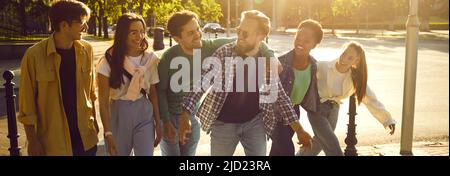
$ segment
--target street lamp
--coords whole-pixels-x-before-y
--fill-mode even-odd
[[[413,132],[414,120],[415,93],[416,83],[417,64],[418,46],[418,39],[419,27],[420,23],[417,15],[418,9],[418,0],[410,0],[410,4],[408,19],[406,23],[407,30],[406,45],[406,56],[404,80],[404,89],[403,102],[402,121],[401,138],[400,155],[412,155]]]

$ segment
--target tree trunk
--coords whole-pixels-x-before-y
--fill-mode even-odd
[[[358,13],[355,18],[356,24],[356,34],[359,34],[360,32],[360,16]]]
[[[102,36],[106,39],[110,38],[109,37],[108,34],[108,30],[107,17],[105,17],[107,16],[103,17],[103,32],[104,36]]]
[[[130,12],[132,9],[132,3],[127,3],[128,5],[127,10]]]
[[[106,15],[104,10],[103,12],[104,13],[103,16],[104,16],[103,19],[103,28],[104,38],[107,39],[109,38],[108,33],[108,26],[107,13]],[[108,7],[107,6],[106,2],[107,4],[107,2],[108,1],[104,0],[104,4],[105,3],[103,7],[104,8]]]
[[[99,7],[99,15],[97,19],[98,19],[98,36],[101,37],[102,35],[102,27],[103,25],[102,20],[104,16],[103,5],[100,1],[98,1]]]
[[[19,0],[18,8],[18,12],[21,24],[21,31],[20,31],[23,36],[26,36],[27,25],[26,24],[26,10],[25,12],[26,6],[26,2],[27,4],[26,0],[21,0],[20,2]]]
[[[95,35],[96,33],[96,17],[94,13],[93,16],[89,19],[89,23],[88,34],[92,34]]]
[[[430,31],[429,18],[425,18],[421,21],[420,26],[421,31],[426,31],[426,32]]]
[[[98,22],[99,26],[98,24],[97,36],[100,36],[98,37],[102,36],[102,27],[101,23],[102,25],[102,21],[101,17],[99,17],[97,18]]]
[[[121,8],[122,14],[126,13],[127,11],[126,6],[125,8],[125,4],[122,4]]]
[[[142,16],[143,16],[143,12],[144,0],[140,0],[139,10],[139,14]]]
[[[365,14],[366,31],[367,30],[369,29],[369,9],[368,6]]]
[[[431,13],[431,8],[433,1],[429,0],[423,0],[425,1],[420,1],[419,15],[420,19],[420,30],[423,31],[430,31],[429,21]]]
[[[331,25],[332,31],[330,32],[334,35],[336,35],[335,31],[334,16],[335,16],[334,13],[332,13],[331,18]]]

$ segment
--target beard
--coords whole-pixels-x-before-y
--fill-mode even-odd
[[[256,44],[246,44],[240,43],[238,42],[236,46],[236,51],[238,55],[246,55],[244,54],[252,50],[256,47]]]

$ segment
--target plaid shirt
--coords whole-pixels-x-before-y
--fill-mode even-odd
[[[203,62],[209,62],[208,64],[213,65],[209,68],[202,68],[202,77],[204,83],[212,77],[218,77],[221,82],[208,86],[203,85],[203,89],[200,89],[202,85],[202,80],[200,80],[194,84],[194,90],[184,97],[183,108],[190,112],[193,115],[195,111],[195,106],[206,90],[209,92],[195,115],[200,119],[202,130],[209,132],[213,123],[217,119],[227,97],[229,91],[214,91],[217,90],[232,90],[233,86],[233,79],[235,75],[235,67],[236,59],[230,59],[230,57],[234,58],[238,57],[235,51],[235,43],[231,43],[223,46],[216,51],[211,57],[219,58],[217,59],[207,59]],[[265,81],[269,80],[269,84],[262,84],[259,88],[259,92],[260,98],[259,103],[259,107],[261,111],[260,116],[262,116],[266,131],[266,132],[270,137],[278,121],[282,121],[286,125],[287,125],[298,120],[298,117],[294,110],[290,99],[285,92],[278,77],[276,70],[270,70],[269,72],[272,76],[265,75]],[[275,98],[272,102],[268,95],[271,93],[277,93]],[[229,62],[233,63],[233,67],[226,67],[225,63],[229,64]],[[214,66],[222,66],[222,68],[214,68]]]

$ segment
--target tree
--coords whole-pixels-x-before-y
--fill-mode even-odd
[[[170,14],[171,14],[174,12],[182,10],[183,8],[180,0],[173,0],[175,1],[167,2],[163,2],[155,4],[154,9],[155,21],[157,25],[165,25],[167,22]]]
[[[21,32],[23,36],[27,35],[26,30],[27,28],[26,8],[29,5],[30,1],[31,0],[22,0],[18,2],[17,8],[18,12],[20,21],[21,21]]]
[[[434,0],[420,0],[419,3],[419,15],[418,13],[420,20],[420,30],[423,31],[430,31],[430,27],[429,22],[430,24],[430,18],[432,11],[432,6],[434,2]]]
[[[223,15],[222,13],[220,4],[217,3],[213,0],[202,0],[201,3],[201,8],[200,19],[204,22],[218,22],[220,17],[224,16]]]
[[[182,4],[185,10],[188,10],[193,12],[199,15],[200,15],[200,7],[199,9],[198,4],[194,3],[192,0],[188,0],[183,4]]]
[[[359,33],[359,13],[361,5],[361,0],[334,0],[332,3],[332,9],[334,18],[335,18],[340,15],[341,19],[344,19],[347,24],[353,24],[353,22],[355,22],[357,26],[356,33]]]

